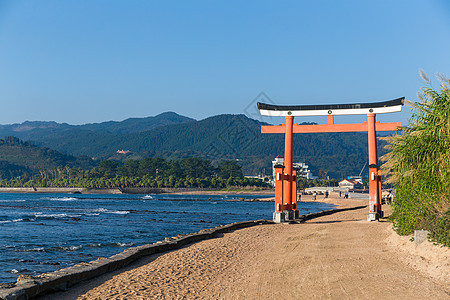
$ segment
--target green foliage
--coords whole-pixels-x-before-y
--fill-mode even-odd
[[[430,231],[433,240],[447,246],[450,246],[449,238],[450,234],[449,226],[450,192],[450,92],[448,85],[450,81],[442,77],[441,91],[434,90],[425,74],[422,74],[428,84],[419,95],[420,102],[413,104],[414,113],[409,126],[404,128],[402,133],[385,139],[390,143],[391,152],[383,157],[386,162],[383,167],[383,172],[389,176],[389,181],[394,184],[397,192],[393,207],[392,219],[397,232],[401,234],[409,234],[418,229],[425,229]]]
[[[101,162],[100,162],[96,170],[99,172],[100,176],[100,177],[104,177],[108,178],[115,177],[118,170],[119,164],[118,162],[111,160],[105,160]]]
[[[9,136],[4,139],[0,139],[0,158],[2,163],[0,163],[0,178],[7,179],[17,177],[29,178],[31,176],[38,174],[43,170],[51,169],[61,166],[79,167],[84,169],[93,167],[94,163],[89,157],[75,157],[70,155],[66,155],[48,148],[43,148],[36,146],[29,142],[25,142],[16,137]]]
[[[58,167],[40,171],[39,175],[32,178],[24,177],[0,180],[0,186],[15,187],[73,187],[96,188],[112,188],[145,187],[160,188],[164,187],[173,188],[212,188],[216,189],[252,187],[263,188],[270,187],[267,183],[257,179],[244,178],[239,166],[234,162],[220,162],[216,169],[209,160],[198,158],[189,158],[178,160],[167,160],[160,158],[149,158],[140,160],[128,160],[122,165],[115,161],[107,160],[100,162],[98,166],[86,171],[80,168]]]
[[[219,177],[223,178],[238,177],[242,178],[243,176],[242,171],[242,167],[237,164],[237,162],[233,161],[221,161],[219,164],[217,169],[218,169],[217,173]]]

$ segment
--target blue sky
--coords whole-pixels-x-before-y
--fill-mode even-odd
[[[186,1],[42,0],[38,1],[0,0],[0,124],[16,123],[28,120],[51,120],[76,124],[150,116],[170,111],[198,119],[224,113],[254,115],[255,97],[263,91],[275,104],[314,104],[368,102],[388,100],[404,96],[409,100],[416,101],[416,93],[424,84],[417,71],[422,68],[432,77],[437,71],[450,76],[450,0],[390,0],[364,1],[358,0],[324,1]],[[401,113],[377,116],[380,121],[407,121],[409,114],[407,109]],[[296,122],[311,120],[296,118]]]

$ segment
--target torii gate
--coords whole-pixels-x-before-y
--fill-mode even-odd
[[[327,105],[307,105],[285,106],[273,105],[257,102],[261,114],[267,116],[286,116],[286,124],[261,126],[261,133],[285,133],[285,157],[284,166],[275,166],[276,171],[275,186],[275,203],[274,222],[282,222],[298,218],[296,187],[296,172],[293,168],[293,133],[320,133],[343,132],[368,132],[369,170],[369,206],[368,221],[374,221],[384,216],[381,207],[381,178],[379,174],[376,133],[378,131],[391,131],[396,130],[401,126],[401,122],[385,123],[376,122],[376,113],[385,113],[400,112],[406,98],[402,97],[397,99],[383,102]],[[359,124],[334,124],[334,115],[359,115],[366,114],[369,121]],[[323,116],[327,115],[327,125],[298,125],[293,123],[295,116]]]

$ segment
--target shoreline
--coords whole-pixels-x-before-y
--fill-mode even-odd
[[[99,276],[118,270],[148,255],[163,254],[191,245],[204,240],[220,237],[220,234],[258,225],[274,224],[271,220],[253,220],[221,225],[213,228],[205,229],[193,233],[181,235],[174,237],[167,237],[160,241],[150,244],[128,248],[121,252],[110,257],[97,259],[89,262],[81,263],[49,273],[45,273],[35,276],[23,275],[19,276],[16,283],[4,283],[0,285],[0,299],[7,297],[14,299],[14,297],[25,294],[29,297],[34,297],[41,294],[46,295],[49,290],[54,290],[65,289],[81,281],[92,280]],[[315,213],[301,215],[297,222],[313,219],[323,215],[332,214],[342,210],[355,209],[354,208],[346,208],[336,208]],[[233,201],[261,201],[257,199],[248,199],[246,200],[230,200]],[[273,201],[272,197],[267,201]]]
[[[298,299],[299,295],[309,299],[369,299],[378,296],[394,299],[443,299],[448,296],[449,263],[441,264],[450,258],[450,250],[437,247],[425,241],[420,252],[407,254],[401,243],[408,242],[409,237],[394,236],[391,223],[383,219],[379,222],[366,222],[367,207],[339,212],[330,215],[318,216],[301,224],[275,224],[249,227],[222,233],[216,238],[199,241],[172,251],[150,255],[124,268],[78,284],[66,291],[39,297],[43,300],[58,299],[176,299],[189,298],[212,299],[271,299],[275,298]],[[349,207],[367,204],[365,200],[335,198],[324,201],[342,207]],[[432,276],[423,265],[430,267],[430,261],[438,262],[433,270],[438,276]],[[384,208],[389,215],[389,206]]]
[[[0,193],[45,193],[78,194],[172,194],[195,195],[195,194],[202,195],[228,195],[232,194],[237,195],[269,195],[274,194],[274,189],[266,190],[255,190],[247,189],[233,191],[223,190],[210,190],[191,188],[126,188],[121,189],[117,188],[103,188],[99,189],[95,188],[60,187],[59,187],[0,187]]]
[[[425,241],[418,256],[413,250],[406,253],[402,243],[411,244],[408,237],[401,237],[394,234],[391,224],[384,219],[379,222],[368,222],[360,217],[365,217],[367,208],[357,208],[332,214],[312,214],[311,219],[297,225],[271,224],[271,226],[248,226],[237,224],[238,228],[232,228],[233,224],[217,227],[222,230],[214,234],[210,229],[202,230],[191,235],[209,235],[208,238],[184,243],[190,235],[168,238],[156,243],[162,250],[139,255],[134,252],[136,247],[127,250],[112,257],[91,262],[103,267],[103,275],[90,277],[70,288],[65,292],[59,292],[40,297],[39,299],[101,299],[108,298],[108,292],[114,298],[176,298],[180,296],[221,299],[262,297],[266,292],[270,292],[278,283],[270,281],[280,276],[291,274],[293,280],[300,285],[319,283],[321,279],[314,279],[318,272],[323,273],[322,260],[331,258],[337,250],[346,254],[329,263],[341,265],[333,273],[321,275],[339,274],[345,269],[351,284],[337,290],[351,290],[360,269],[348,271],[348,268],[366,258],[361,270],[369,269],[380,274],[368,281],[362,280],[370,275],[362,275],[360,284],[367,284],[368,288],[373,285],[372,279],[381,280],[385,286],[384,277],[394,272],[388,268],[393,264],[404,273],[395,276],[392,285],[402,284],[398,280],[408,281],[411,275],[415,280],[419,274],[407,275],[405,270],[419,272],[421,277],[418,283],[427,295],[435,293],[436,287],[432,281],[437,282],[440,296],[443,291],[448,294],[442,287],[449,276],[448,270],[449,264],[433,264],[434,275],[428,271],[430,265],[429,260],[436,260],[436,251],[441,251],[441,259],[450,258],[448,249],[440,249]],[[281,263],[279,268],[272,269],[281,261],[272,254],[290,245],[301,249],[293,264],[307,264],[302,267],[294,267],[295,273],[290,273],[290,268]],[[328,198],[315,201],[335,204],[339,208],[348,208],[367,204],[365,200],[357,199]],[[41,282],[35,278],[21,278],[20,285],[30,289],[48,287],[49,283]],[[263,294],[255,293],[253,287],[255,277],[272,278],[262,283]],[[121,260],[124,267],[112,272],[108,264],[112,258]],[[89,269],[89,262],[75,266],[84,273],[97,272]],[[329,244],[331,251],[325,257],[321,257],[323,243]],[[311,298],[332,298],[329,290],[324,294],[312,294]],[[135,262],[123,262],[126,251],[135,257]],[[315,289],[305,289],[314,292],[328,286],[330,278]],[[71,276],[80,279],[80,275],[76,273],[71,275],[60,270],[55,275]],[[403,285],[399,295],[407,292],[411,295],[416,295]],[[244,222],[256,225],[267,224],[265,220]],[[60,284],[56,289],[67,289],[62,280],[56,282]],[[338,250],[349,243],[353,243],[349,249]],[[319,255],[312,262],[308,259],[309,255]],[[375,259],[375,265],[372,256],[378,253],[384,255]],[[268,253],[268,258],[260,257],[262,251]],[[288,294],[287,299],[298,299],[292,294]],[[366,236],[373,236],[373,243],[367,240]],[[355,259],[354,251],[363,253]],[[384,262],[394,256],[397,260]],[[358,294],[355,298],[360,298],[365,294]],[[315,248],[321,246],[313,252],[309,247]],[[344,262],[348,255],[351,261]],[[390,207],[384,206],[388,214]],[[316,239],[328,238],[320,242]],[[353,244],[357,241],[365,245]],[[304,237],[296,238],[297,233]],[[305,195],[302,200],[309,201]],[[390,289],[398,289],[388,286],[384,287]],[[343,233],[338,227],[344,227]],[[430,275],[433,281],[426,279]],[[406,262],[399,265],[399,261]]]

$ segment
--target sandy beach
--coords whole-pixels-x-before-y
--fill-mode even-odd
[[[427,241],[415,248],[409,237],[400,237],[393,232],[391,224],[385,219],[380,222],[366,222],[367,208],[341,212],[307,221],[302,224],[261,225],[226,233],[220,238],[202,241],[174,251],[147,257],[125,268],[77,285],[67,291],[48,295],[38,299],[375,299],[450,299],[450,249],[434,246]],[[331,198],[320,200],[337,204],[341,208],[368,204],[364,200]],[[389,215],[389,206],[384,209]]]

